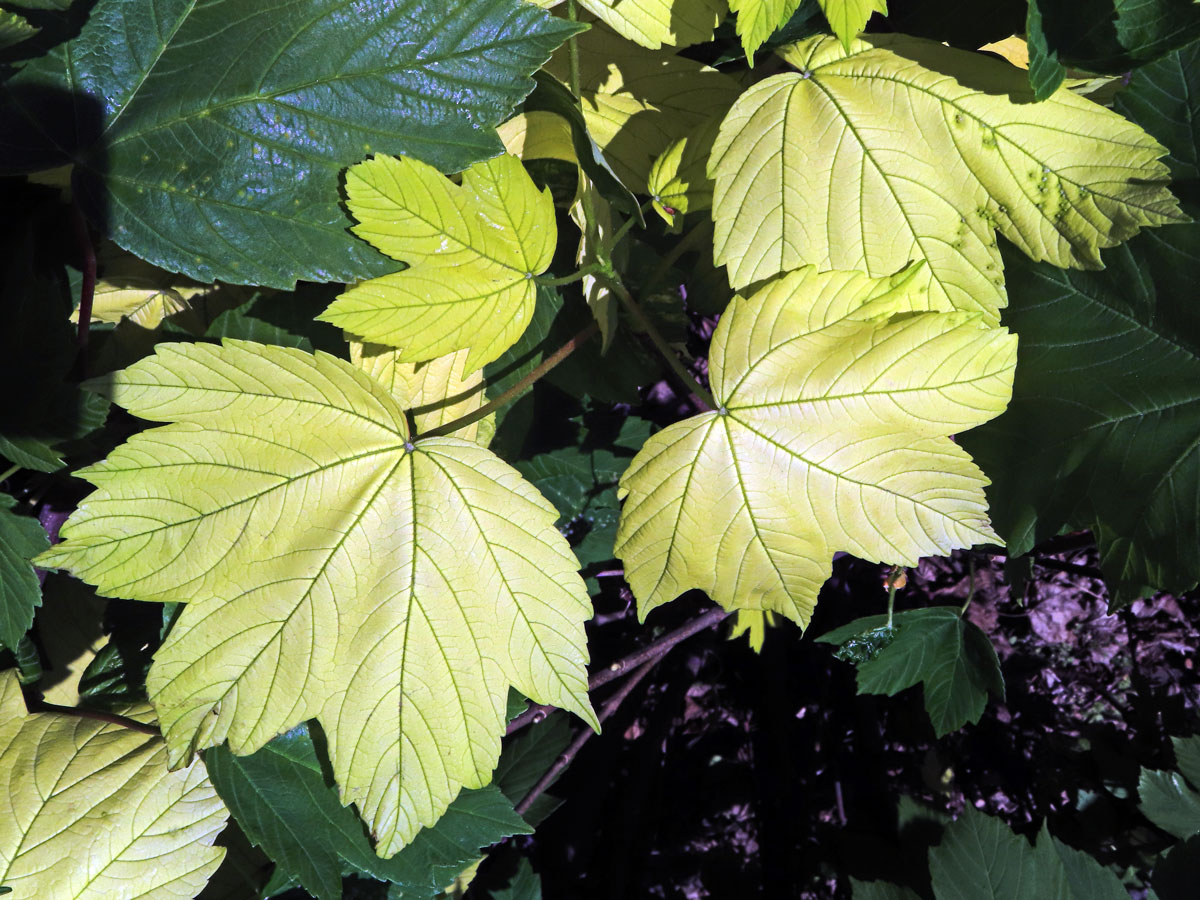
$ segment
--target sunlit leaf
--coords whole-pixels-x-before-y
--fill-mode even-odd
[[[358,284],[341,295],[319,318],[342,328],[361,340],[400,348],[399,361],[420,362],[467,349],[466,372],[473,372],[496,358],[517,340],[532,316],[535,299],[534,276],[544,272],[553,257],[557,234],[550,191],[538,191],[517,158],[505,155],[471,166],[458,186],[429,166],[406,157],[376,157],[353,167],[346,174],[347,205],[358,222],[353,231],[410,268]]]
[[[710,40],[716,26],[724,17],[728,8],[726,0],[579,0],[580,5],[592,13],[621,36],[646,48],[657,49],[665,45],[683,47]]]
[[[818,0],[835,36],[839,38],[846,50],[850,51],[851,43],[863,30],[873,13],[887,14],[887,0]]]
[[[351,360],[391,392],[401,407],[410,411],[418,435],[476,411],[487,402],[483,370],[478,370],[465,377],[463,373],[468,351],[462,350],[422,363],[399,362],[399,352],[387,347],[353,342],[351,346]],[[495,429],[493,416],[454,432],[454,436],[486,446]]]
[[[224,346],[172,344],[107,381],[114,400],[141,418],[174,423],[141,433],[80,474],[97,486],[63,529],[64,541],[39,558],[41,564],[69,569],[108,596],[187,602],[149,671],[148,686],[175,763],[227,739],[234,754],[251,753],[300,721],[316,717],[328,736],[330,757],[344,803],[355,802],[386,857],[439,817],[461,788],[486,784],[499,754],[509,684],[536,701],[569,709],[596,723],[587,698],[583,622],[591,608],[567,543],[554,528],[556,510],[506,464],[479,445],[451,437],[412,441],[402,409],[388,390],[352,364],[321,353],[229,341]]]
[[[781,26],[800,8],[804,0],[729,0],[729,9],[737,14],[736,29],[746,56],[753,63],[754,54],[771,35]]]
[[[114,724],[62,715],[26,713],[15,671],[0,673],[0,789],[6,798],[6,815],[0,818],[0,881],[13,889],[15,897],[61,900],[166,900],[197,896],[226,853],[212,844],[229,816],[199,761],[169,772],[166,747],[160,739]]]
[[[712,204],[713,184],[707,173],[708,162],[720,125],[720,118],[712,118],[687,135],[676,140],[655,160],[650,172],[648,186],[655,209],[669,224],[673,224],[677,215],[710,209]]]
[[[783,56],[799,70],[770,77],[748,90],[726,116],[708,169],[714,177],[715,260],[728,266],[731,284],[738,288],[807,263],[826,269],[859,269],[879,277],[913,260],[925,260],[931,308],[982,311],[994,322],[1006,300],[997,230],[1034,258],[1077,268],[1099,268],[1099,248],[1115,246],[1145,226],[1184,220],[1165,184],[1164,149],[1141,129],[1102,106],[1062,89],[1043,103],[1015,102],[1032,97],[1024,73],[1001,61],[927,41],[897,36],[872,36],[846,51],[832,38],[817,37],[789,47]]]
[[[949,437],[997,415],[1008,401],[1017,341],[1004,330],[988,326],[979,315],[928,312],[917,267],[878,281],[861,274],[801,269],[767,285],[749,299],[737,296],[719,321],[709,356],[711,387],[719,408],[671,425],[650,438],[620,481],[625,500],[616,549],[643,616],[690,588],[700,588],[725,607],[774,610],[806,626],[835,551],[847,551],[869,560],[914,566],[920,556],[998,540],[988,522],[983,492],[987,479]]]

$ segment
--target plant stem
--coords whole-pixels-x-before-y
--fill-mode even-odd
[[[557,287],[571,284],[593,274],[598,274],[606,268],[601,263],[592,263],[569,275],[556,278],[535,277],[534,281],[540,286]]]
[[[2,473],[0,473],[0,483],[5,481],[21,469],[21,465],[12,465]]]
[[[625,287],[614,279],[604,279],[605,285],[616,294],[639,328],[643,330],[679,379],[686,393],[693,395],[693,399],[702,410],[717,410],[719,407],[711,393],[698,382],[694,376],[682,363]]]
[[[81,376],[86,370],[86,362],[97,269],[96,253],[91,239],[87,222],[77,202],[71,204],[71,214],[72,226],[79,251],[82,255],[83,265],[78,312],[77,340],[78,354],[77,366]]]
[[[515,808],[518,815],[523,815],[532,805],[570,764],[581,749],[595,733],[591,728],[585,727],[579,733],[565,751]],[[657,657],[643,663],[630,677],[613,696],[606,701],[601,710],[598,718],[602,722],[608,719],[654,666],[658,661]]]
[[[511,388],[473,412],[421,434],[416,439],[445,436],[481,420],[503,406],[517,398],[590,338],[598,331],[598,324],[594,321],[569,340],[553,354],[545,359],[536,367]]]
[[[634,225],[638,224],[638,217],[630,216],[620,227],[614,234],[609,245],[609,252],[613,251],[627,235]],[[652,202],[648,201],[641,206],[639,211],[643,217],[652,207]]]
[[[588,690],[593,691],[620,677],[634,667],[649,662],[659,660],[677,644],[698,633],[712,627],[729,616],[729,612],[718,606],[659,638],[642,648],[612,663],[589,678]],[[554,707],[535,705],[513,719],[508,725],[507,734],[511,734],[529,724],[544,720]]]
[[[968,555],[969,579],[969,587],[967,596],[960,610],[960,615],[964,615],[972,600],[976,589],[976,578],[975,580],[976,568],[974,557]]]
[[[889,584],[887,612],[887,619],[886,628],[893,628],[894,602],[897,589],[895,582]]]
[[[41,702],[35,704],[31,712],[59,714],[96,720],[120,726],[124,728],[157,737],[162,737],[157,727],[142,723],[128,717],[116,714],[76,707],[69,707]]]

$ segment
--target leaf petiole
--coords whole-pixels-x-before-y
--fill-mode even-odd
[[[643,330],[679,379],[686,392],[691,394],[703,411],[718,410],[719,406],[712,395],[681,362],[678,356],[670,347],[630,293],[619,281],[607,277],[603,282],[620,300],[639,328]]]
[[[475,411],[417,436],[414,440],[435,437],[445,436],[479,421],[517,398],[590,338],[598,331],[598,324],[594,321],[568,341],[553,354],[545,359],[514,386]]]

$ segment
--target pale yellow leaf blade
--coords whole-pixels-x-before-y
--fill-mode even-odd
[[[570,163],[577,163],[569,122],[556,114],[542,109],[517,114],[498,126],[497,130],[507,152],[523,160],[552,159]]]
[[[887,0],[819,0],[823,12],[834,34],[838,37],[845,48],[849,51],[851,43],[863,30],[873,13],[887,14]]]
[[[390,391],[402,407],[410,411],[418,435],[475,412],[487,403],[486,385],[482,370],[464,376],[467,351],[461,351],[421,363],[400,362],[398,350],[379,345],[350,342],[351,361]],[[495,429],[493,415],[455,432],[455,436],[487,446]]]
[[[655,210],[670,224],[674,224],[676,217],[687,213],[711,209],[713,184],[707,173],[708,160],[722,120],[717,117],[706,121],[688,135],[672,142],[654,162],[648,178],[648,187]]]
[[[729,9],[737,14],[736,30],[748,59],[753,63],[754,54],[771,35],[791,18],[802,4],[804,0],[729,0]]]
[[[199,759],[176,771],[169,771],[166,746],[160,739],[109,723],[61,715],[26,712],[15,671],[0,673],[0,789],[7,798],[7,813],[0,822],[0,883],[12,888],[14,898],[66,900],[176,900],[198,896],[226,852],[213,844],[229,816]]]
[[[983,474],[948,436],[993,418],[1008,404],[1015,361],[1016,338],[973,314],[929,312],[918,267],[877,281],[857,272],[819,272],[809,266],[730,304],[716,330],[710,355],[711,386],[720,408],[666,428],[646,443],[620,481],[624,505],[615,548],[643,615],[688,589],[700,588],[728,609],[771,609],[806,626],[835,551],[847,551],[874,561],[913,565],[920,556],[998,540],[987,521]]]
[[[106,246],[99,255],[98,263],[102,273],[95,286],[91,316],[92,321],[116,324],[125,318],[145,329],[155,329],[165,318],[174,318],[176,323],[197,333],[203,333],[205,323],[193,308],[191,301],[214,289],[212,285],[204,285],[180,275],[160,269],[122,250]],[[78,321],[78,310],[72,313],[72,321]]]
[[[728,114],[713,150],[710,171],[714,178],[715,260],[728,266],[732,284],[741,287],[809,263],[828,269],[858,269],[879,277],[917,259],[926,261],[932,308],[982,311],[994,322],[1006,301],[995,231],[999,231],[1035,258],[1062,266],[1097,267],[1100,249],[1127,239],[1142,227],[1183,220],[1167,187],[1162,147],[1140,129],[1109,110],[1064,90],[1042,103],[1017,103],[1030,92],[1024,74],[1000,61],[911,38],[872,35],[871,42],[857,41],[848,56],[837,41],[820,36],[792,46],[783,55],[801,71],[774,76],[749,89]]]
[[[658,49],[665,45],[683,47],[711,40],[715,28],[724,17],[728,9],[726,0],[580,0],[580,4],[624,38],[649,49]]]
[[[343,799],[355,802],[376,836],[380,855],[391,855],[442,813],[461,787],[486,783],[497,760],[509,684],[535,700],[573,710],[595,725],[586,690],[584,621],[590,614],[589,599],[568,544],[553,526],[558,512],[510,467],[479,445],[455,438],[412,439],[392,391],[352,364],[321,354],[229,340],[222,346],[171,343],[111,380],[111,396],[137,416],[172,423],[137,435],[83,475],[98,486],[63,529],[65,540],[39,559],[39,564],[67,568],[112,596],[188,602],[157,655],[147,681],[174,762],[227,739],[234,753],[248,754],[300,721],[316,717],[326,731]]]
[[[349,207],[358,222],[353,231],[387,254],[410,265],[408,269],[354,285],[318,317],[364,341],[399,347],[404,362],[419,362],[468,349],[467,368],[472,372],[501,355],[519,337],[532,315],[534,300],[533,278],[550,266],[557,236],[550,192],[538,190],[516,157],[505,155],[471,166],[458,186],[432,167],[406,157],[375,157],[350,168],[345,179]]]

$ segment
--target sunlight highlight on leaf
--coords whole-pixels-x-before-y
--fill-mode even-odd
[[[802,4],[804,0],[729,0],[729,9],[737,14],[736,29],[749,62],[753,64],[755,52],[779,27],[786,23]]]
[[[772,609],[806,626],[835,551],[847,551],[867,560],[911,566],[923,555],[942,554],[980,542],[999,542],[988,521],[983,489],[988,480],[948,435],[974,427],[1003,411],[1010,394],[1017,339],[972,314],[929,312],[918,265],[887,279],[871,279],[861,273],[800,270],[768,284],[750,298],[736,297],[718,323],[710,354],[711,387],[720,408],[671,425],[644,444],[620,482],[625,504],[615,545],[642,616],[692,587],[702,589],[727,609]]]
[[[175,764],[226,739],[235,754],[249,754],[301,721],[314,717],[323,725],[343,801],[355,803],[386,857],[440,816],[462,787],[486,784],[499,756],[509,684],[536,701],[571,710],[595,725],[587,694],[585,620],[592,610],[569,545],[554,527],[558,511],[513,469],[479,445],[452,437],[412,441],[403,411],[389,390],[347,361],[287,348],[229,340],[223,345],[160,344],[155,355],[108,379],[113,399],[139,417],[172,423],[137,435],[81,474],[97,486],[61,531],[66,540],[41,556],[38,564],[68,569],[109,597],[188,602],[156,657],[147,682]]]

